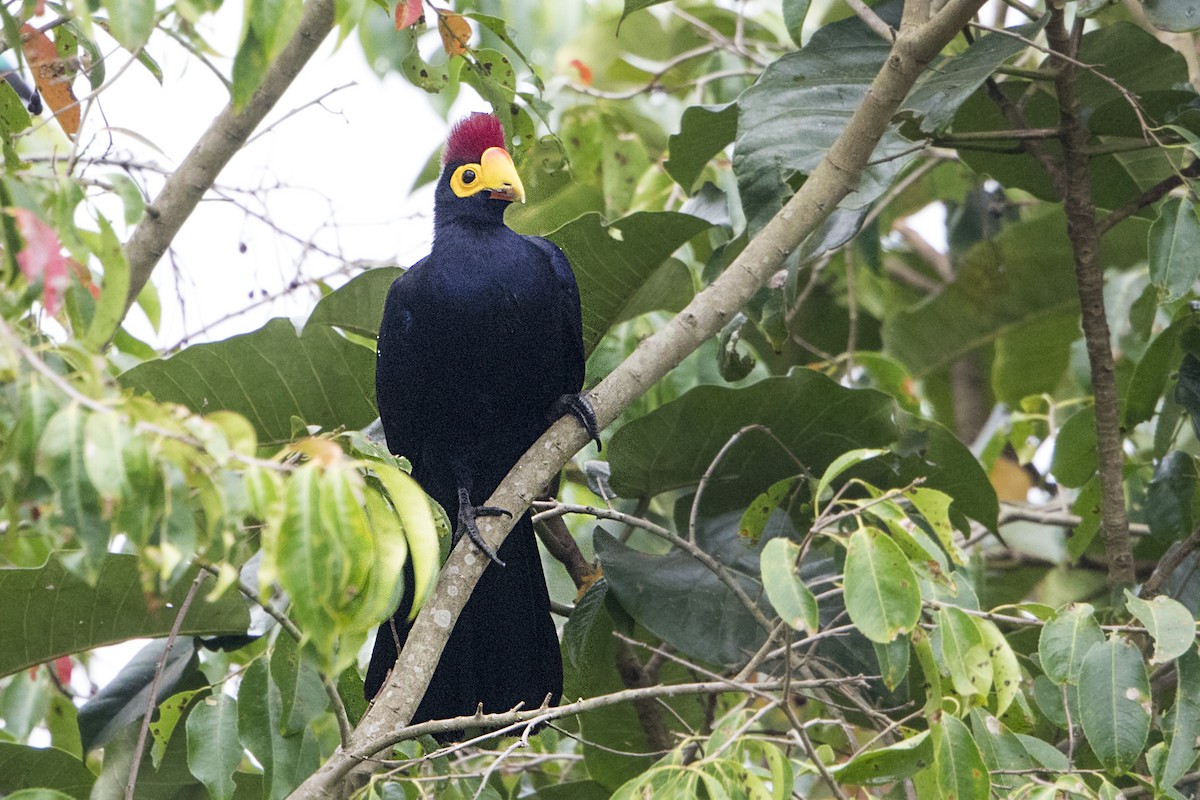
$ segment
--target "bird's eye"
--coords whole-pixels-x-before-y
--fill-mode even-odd
[[[476,173],[472,170],[468,169],[463,172],[461,178],[463,185],[469,185],[475,181],[476,177]]]

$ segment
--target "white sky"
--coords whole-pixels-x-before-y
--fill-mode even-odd
[[[174,261],[165,256],[154,274],[163,302],[161,329],[156,335],[137,311],[130,317],[130,330],[153,345],[170,346],[246,305],[251,295],[276,294],[298,276],[320,276],[340,270],[342,261],[302,247],[309,240],[328,253],[338,253],[347,261],[362,260],[410,264],[428,251],[432,196],[427,190],[409,198],[408,189],[429,155],[443,140],[447,125],[431,108],[424,93],[394,74],[381,81],[367,66],[355,33],[335,52],[332,35],[286,93],[263,127],[339,87],[354,83],[285,120],[237,154],[218,179],[218,186],[259,192],[237,198],[300,240],[289,240],[229,202],[205,200],[173,241]],[[160,86],[141,65],[133,65],[101,95],[102,118],[94,108],[83,124],[83,152],[89,156],[128,157],[170,168],[180,163],[229,97],[215,76],[164,35],[155,34],[147,49],[163,68],[165,82]],[[272,303],[212,328],[191,341],[215,339],[256,329],[273,315],[304,319],[317,299],[314,291],[301,290],[288,299]],[[216,63],[227,74],[241,23],[241,4],[226,4],[205,36],[225,56]],[[109,79],[129,57],[117,48],[108,61]],[[110,144],[104,125],[137,133],[163,152],[159,152],[117,129]],[[99,179],[118,171],[115,167],[92,166],[82,174]],[[457,107],[465,111],[482,106],[467,88]],[[109,218],[120,219],[120,205],[102,205]],[[78,95],[88,90],[82,76],[75,82]],[[385,13],[371,4],[369,13]],[[52,135],[67,144],[56,128]]]

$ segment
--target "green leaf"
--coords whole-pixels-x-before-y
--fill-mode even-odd
[[[1195,314],[1188,314],[1174,322],[1154,338],[1138,362],[1126,393],[1123,420],[1123,427],[1130,429],[1153,418],[1171,372],[1179,366],[1184,353],[1179,343],[1184,333],[1192,330],[1196,324]]]
[[[253,26],[247,26],[245,33],[235,55],[231,73],[232,80],[231,89],[231,101],[235,110],[242,111],[261,83],[271,62],[265,45]]]
[[[104,7],[109,12],[108,31],[119,44],[130,52],[137,51],[145,45],[155,25],[155,0],[103,0]]]
[[[38,473],[44,476],[55,489],[54,517],[66,533],[73,534],[78,544],[84,548],[84,570],[92,575],[107,551],[111,526],[105,519],[99,494],[87,477],[84,455],[86,414],[76,401],[60,409],[49,421],[42,434],[38,450]]]
[[[975,694],[986,696],[991,686],[993,675],[992,666],[983,637],[973,619],[959,608],[944,605],[937,613],[937,627],[935,640],[940,642],[942,663],[948,670],[956,693],[964,698]]]
[[[1190,200],[1174,197],[1163,203],[1159,210],[1159,215],[1151,227],[1149,242],[1149,265],[1151,281],[1158,288],[1160,304],[1174,301],[1186,295],[1193,287],[1200,274],[1200,262],[1192,256],[1200,246],[1200,217]]]
[[[930,488],[918,487],[905,491],[905,495],[933,531],[944,549],[954,563],[961,566],[966,563],[965,554],[954,538],[954,531],[950,521],[949,510],[953,499],[943,492]]]
[[[319,674],[303,657],[298,643],[285,632],[281,632],[276,639],[270,658],[269,668],[271,680],[278,689],[281,701],[280,712],[280,733],[285,736],[299,733],[326,712],[330,703]]]
[[[901,634],[911,632],[919,621],[921,608],[920,588],[909,562],[895,542],[877,530],[866,528],[857,531],[851,536],[847,546],[844,586],[846,608],[852,621],[862,634],[873,642],[888,643]]]
[[[722,447],[739,431],[752,423],[765,426],[814,473],[824,471],[833,460],[850,448],[883,447],[898,434],[892,419],[893,405],[888,396],[869,390],[849,390],[815,371],[797,370],[785,377],[769,378],[739,389],[708,385],[697,388],[618,429],[609,446],[613,489],[625,496],[651,496],[697,482]],[[750,430],[728,450],[722,462],[722,474],[731,477],[722,487],[710,486],[705,498],[726,494],[737,508],[779,479],[796,475],[796,463],[766,436]],[[692,432],[681,439],[679,431]]]
[[[243,674],[237,705],[239,741],[263,767],[263,800],[284,800],[293,789],[319,765],[320,755],[312,728],[306,728],[303,732],[290,735],[281,735],[282,717],[279,690],[269,679],[266,661],[259,659],[252,662]]]
[[[1163,2],[1152,2],[1143,4],[1143,8],[1147,21],[1157,29],[1172,32],[1185,32],[1197,30],[1200,26],[1200,3],[1195,0],[1170,0]]]
[[[989,770],[994,773],[999,770],[1035,769],[1034,761],[1020,740],[994,716],[979,708],[975,708],[970,711],[971,726],[973,737]],[[992,782],[1004,797],[1004,790],[1014,790],[1025,781],[1024,776],[1007,774],[991,774]]]
[[[97,352],[103,348],[118,330],[124,317],[129,287],[129,268],[122,246],[110,224],[103,215],[98,215],[99,234],[79,231],[104,268],[104,279],[101,294],[84,340],[85,344]]]
[[[705,565],[684,551],[673,550],[665,555],[652,555],[631,549],[598,527],[593,535],[593,545],[611,591],[631,617],[655,635],[693,658],[707,663],[739,664],[762,644],[766,634],[730,588]],[[791,527],[782,513],[775,516],[758,547],[748,548],[737,535],[738,514],[732,513],[699,522],[695,543],[725,566],[747,595],[755,599],[763,593],[757,579],[760,573],[760,550],[775,535],[787,535]],[[765,607],[766,597],[758,601]]]
[[[0,742],[0,795],[12,797],[20,790],[33,787],[52,789],[79,800],[88,800],[95,777],[79,759],[64,751],[53,748],[37,748],[9,742]]]
[[[377,335],[383,312],[386,296],[391,285],[404,271],[398,268],[385,267],[367,270],[357,275],[345,284],[321,299],[311,313],[305,326],[317,324],[330,325],[373,340]]]
[[[1165,664],[1183,655],[1195,646],[1196,626],[1192,613],[1181,603],[1165,595],[1160,595],[1147,602],[1126,589],[1125,593],[1127,608],[1147,630],[1154,642],[1154,652],[1148,663],[1152,665]]]
[[[393,467],[374,464],[373,469],[386,491],[401,525],[412,563],[414,578],[413,601],[410,619],[414,618],[429,596],[441,562],[440,553],[441,542],[431,500],[411,476]],[[389,559],[381,553],[376,559],[375,570],[386,576],[401,570],[406,557],[394,552]],[[399,596],[385,605],[392,607],[398,605]]]
[[[177,402],[201,413],[221,409],[234,411],[246,417],[254,426],[263,447],[291,441],[293,416],[331,431],[339,427],[361,429],[375,419],[374,352],[348,340],[326,325],[309,325],[299,336],[289,321],[276,318],[257,331],[218,342],[191,346],[171,358],[146,362],[121,374],[119,381],[125,387],[154,396],[160,402]],[[245,376],[255,376],[252,382],[245,381]]]
[[[84,424],[83,461],[87,478],[98,492],[106,499],[120,498],[125,491],[128,483],[125,472],[125,450],[133,434],[124,419],[116,413],[95,413],[88,416]]]
[[[767,523],[776,509],[781,507],[786,499],[792,494],[801,480],[798,476],[781,480],[772,485],[766,492],[757,496],[743,512],[739,523],[738,536],[748,542],[756,545],[761,538]]]
[[[718,106],[692,106],[686,109],[681,117],[679,133],[671,135],[668,141],[669,156],[663,165],[666,171],[685,192],[692,193],[696,188],[696,184],[709,161],[733,142],[737,132],[738,108],[736,102]]]
[[[801,580],[796,566],[800,555],[800,546],[782,536],[768,541],[761,553],[761,565],[763,586],[772,605],[781,619],[794,629],[813,634],[819,629],[819,615],[817,602],[813,594]]]
[[[814,501],[820,503],[832,485],[834,480],[847,470],[865,461],[875,458],[888,452],[884,449],[874,448],[859,448],[842,453],[830,463],[823,473],[814,492]]]
[[[1196,742],[1200,734],[1200,656],[1193,646],[1177,660],[1177,683],[1175,704],[1164,719],[1162,726],[1169,745],[1168,752],[1159,770],[1155,770],[1156,785],[1163,787],[1174,786],[1189,771],[1196,760]]]
[[[894,641],[886,644],[872,643],[879,666],[881,679],[890,691],[895,691],[908,676],[911,653],[911,645],[907,637],[901,636]]]
[[[641,290],[667,258],[683,244],[710,227],[710,223],[693,216],[672,212],[638,212],[607,225],[599,214],[588,213],[546,236],[561,248],[572,266],[581,294],[585,351],[590,353],[612,324],[627,316],[626,309],[636,302],[640,311],[647,311],[645,297],[639,298]]]
[[[790,37],[795,45],[800,48],[803,44],[802,34],[805,18],[808,12],[811,0],[783,0],[783,12],[784,22]]]
[[[958,719],[948,714],[943,714],[940,725],[934,725],[934,757],[936,765],[938,783],[943,797],[958,800],[988,800],[991,789],[990,775],[979,748],[967,727]]]
[[[889,746],[862,751],[846,762],[831,769],[831,773],[842,785],[871,786],[890,784],[901,781],[933,763],[933,745],[927,729]]]
[[[1057,433],[1053,458],[1051,465],[1051,472],[1060,484],[1073,488],[1081,487],[1090,480],[1097,470],[1097,447],[1095,413],[1094,407],[1089,406],[1072,415]]]
[[[1080,720],[1085,735],[1093,751],[1106,768],[1115,773],[1123,772],[1133,765],[1145,747],[1150,727],[1151,692],[1146,668],[1139,650],[1130,644],[1115,639],[1093,647],[1083,661],[1079,678]]]
[[[976,619],[975,622],[982,636],[992,665],[993,681],[996,697],[995,713],[1001,716],[1007,711],[1020,689],[1022,677],[1019,661],[1010,643],[994,623],[989,620]]]
[[[149,729],[153,742],[151,749],[151,759],[154,766],[158,768],[179,722],[198,693],[208,691],[205,687],[175,693],[164,699],[159,695],[158,713],[156,719],[151,722]]]
[[[235,784],[232,775],[242,760],[243,750],[238,738],[237,723],[237,700],[218,691],[202,700],[189,714],[186,722],[188,766],[194,776],[204,784],[212,800],[229,800],[234,796]]]
[[[887,350],[910,368],[913,378],[920,379],[949,365],[966,353],[1019,332],[1021,327],[1049,319],[1078,320],[1078,304],[1070,244],[1065,233],[1065,219],[1057,208],[1030,220],[1006,226],[993,240],[981,242],[969,249],[953,282],[929,300],[885,320],[882,334]],[[1071,340],[1042,341],[1043,349],[1055,351],[1041,358],[1065,365]],[[1065,330],[1066,321],[1054,325],[1054,330]],[[1028,348],[1014,343],[1016,353]],[[1038,374],[1047,374],[1041,365]]]
[[[757,231],[780,209],[790,193],[789,183],[794,173],[810,174],[843,130],[886,60],[891,47],[855,16],[821,27],[801,51],[790,53],[769,65],[753,86],[743,92],[738,101],[739,118],[733,165],[750,230]],[[885,133],[871,158],[874,165],[864,170],[856,191],[841,203],[843,208],[860,209],[878,198],[913,157],[912,143],[900,136],[894,124]],[[897,24],[900,2],[887,2],[874,6],[874,12],[890,23]]]
[[[1104,635],[1094,617],[1094,609],[1089,603],[1069,604],[1043,626],[1040,636],[1038,648],[1039,660],[1046,675],[1057,684],[1077,684],[1084,660],[1092,648],[1104,643]]]
[[[940,60],[927,71],[910,92],[900,110],[915,115],[923,132],[931,133],[943,131],[951,122],[959,107],[1005,62],[1025,49],[1027,40],[1034,39],[1050,18],[1045,14],[1041,20],[1011,29],[1006,33],[990,33],[974,41],[962,53]]]
[[[620,21],[622,21],[633,12],[668,1],[666,0],[624,0],[624,6]]]
[[[20,645],[0,648],[0,675],[10,674],[59,657],[131,639],[166,636],[171,629],[178,609],[196,572],[192,570],[179,580],[152,612],[147,607],[135,556],[107,554],[99,566],[94,587],[64,568],[60,561],[52,559],[38,569],[0,569],[0,596],[10,598],[8,613],[0,615],[0,640]],[[250,621],[244,602],[237,593],[227,593],[213,602],[197,597],[182,625],[182,636],[244,633]]]
[[[1052,394],[1063,381],[1070,363],[1070,344],[1079,338],[1080,329],[1078,317],[1070,313],[1056,313],[1041,319],[1033,319],[996,339],[991,374],[992,388],[998,399],[1016,409],[1025,397],[1042,394]]]

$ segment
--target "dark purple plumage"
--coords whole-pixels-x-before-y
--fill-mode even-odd
[[[456,538],[470,531],[476,505],[485,502],[511,468],[561,411],[560,397],[580,393],[585,372],[579,294],[571,268],[561,251],[548,240],[514,233],[502,220],[507,201],[486,190],[464,196],[453,189],[454,171],[479,163],[484,149],[503,146],[503,131],[496,117],[476,113],[453,126],[435,192],[435,235],[431,253],[392,283],[378,337],[377,401],[390,452],[410,458],[415,479],[457,521]],[[562,663],[530,514],[523,514],[498,553],[501,563],[489,564],[456,625],[413,722],[472,714],[480,703],[487,712],[507,711],[518,704],[536,708],[549,696],[554,703],[562,692]],[[381,626],[364,685],[369,700],[379,691],[408,633],[407,615],[412,603],[410,570],[404,600],[391,621]]]

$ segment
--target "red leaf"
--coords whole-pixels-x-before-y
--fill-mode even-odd
[[[579,74],[580,82],[586,86],[592,85],[593,79],[593,72],[588,66],[579,59],[574,59],[569,62],[569,66],[575,67]]]
[[[68,261],[62,254],[62,247],[55,231],[31,211],[21,208],[8,208],[7,212],[15,218],[21,236],[24,240],[24,247],[15,255],[18,265],[28,281],[32,283],[41,282],[43,286],[43,304],[50,315],[57,314],[63,293],[68,286]]]
[[[73,662],[70,656],[62,656],[54,661],[54,668],[56,671],[59,683],[65,686],[69,684],[71,678],[73,667]]]
[[[422,0],[399,0],[394,12],[395,20],[395,27],[397,31],[404,29],[416,23],[423,15]]]

